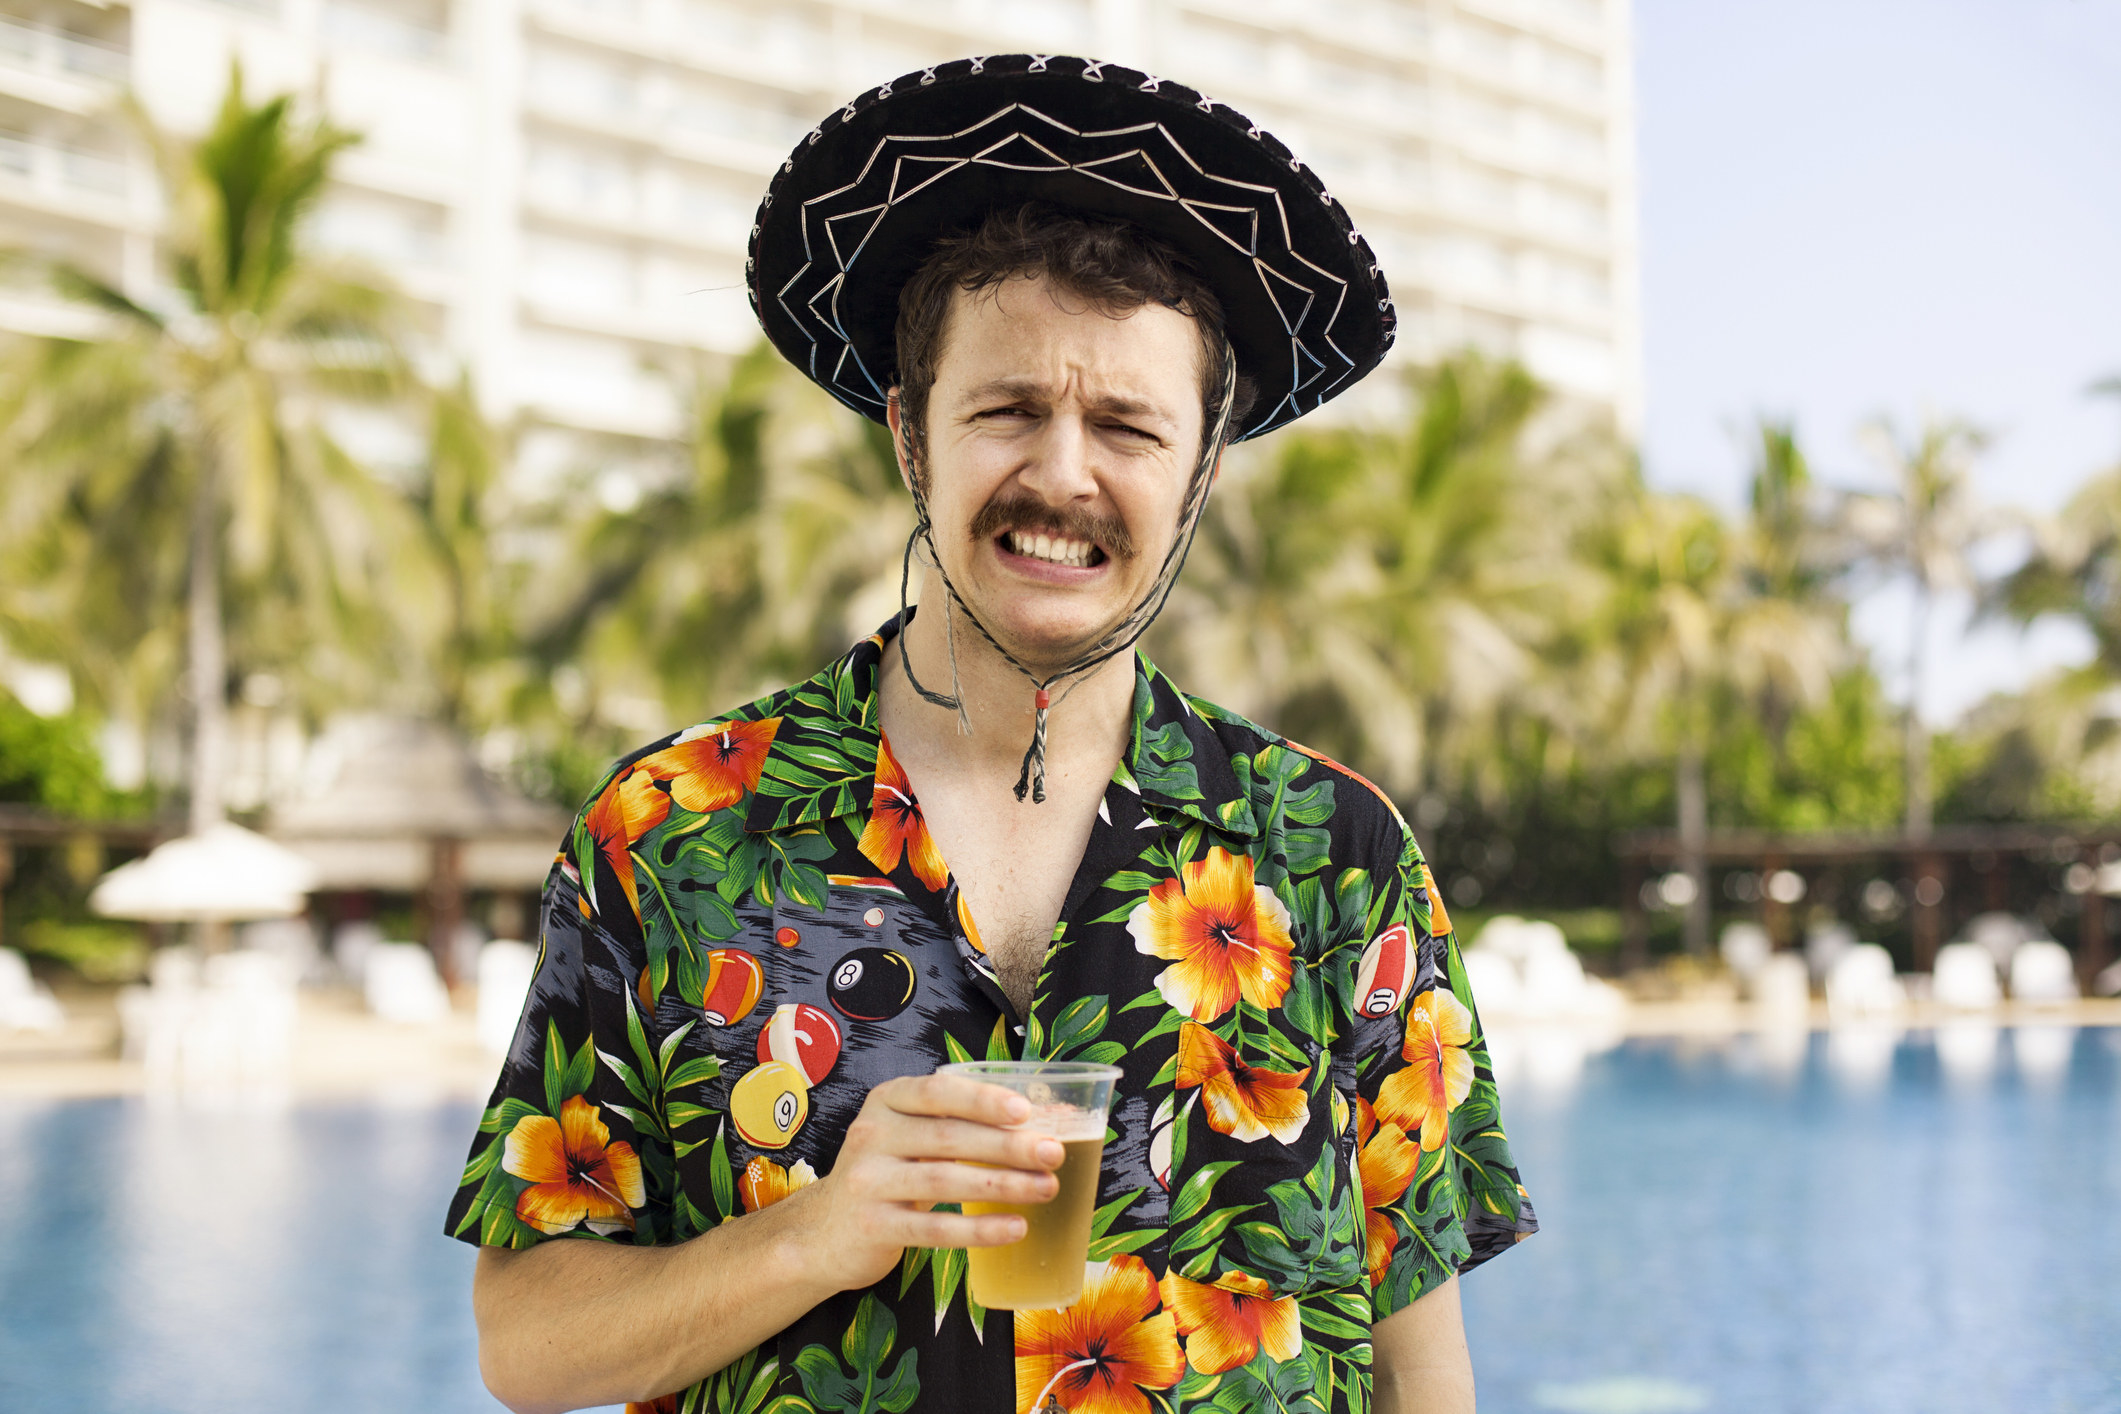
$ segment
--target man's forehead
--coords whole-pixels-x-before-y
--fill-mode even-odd
[[[958,397],[966,401],[981,402],[990,400],[1033,401],[1049,398],[1061,391],[1058,380],[1035,376],[1005,375],[984,380],[965,389]],[[1139,391],[1090,387],[1082,390],[1082,398],[1102,410],[1123,415],[1144,416],[1169,416],[1174,410],[1160,402],[1139,396]]]
[[[954,290],[939,352],[937,384],[957,384],[948,395],[963,399],[1032,398],[1056,395],[1062,383],[1077,383],[1075,395],[1120,413],[1175,415],[1196,402],[1201,340],[1197,322],[1192,316],[1153,302],[1130,309],[1114,309],[1039,277],[1015,277],[984,290]]]

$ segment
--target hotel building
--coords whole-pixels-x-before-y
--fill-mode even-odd
[[[1624,431],[1635,427],[1640,401],[1629,0],[921,0],[0,0],[0,244],[62,251],[138,291],[155,277],[156,184],[117,106],[128,87],[159,121],[184,131],[205,123],[237,58],[253,95],[294,89],[365,138],[343,158],[318,222],[321,240],[376,262],[416,301],[441,361],[469,367],[492,413],[525,418],[525,462],[558,467],[592,447],[649,449],[677,428],[678,371],[698,352],[736,353],[757,337],[739,282],[754,207],[770,171],[816,119],[851,92],[950,56],[1015,50],[1092,53],[1189,83],[1243,110],[1307,155],[1379,252],[1402,315],[1396,360],[1430,358],[1466,343],[1515,356],[1570,398],[1609,409]],[[0,329],[83,329],[81,314],[15,288],[0,291]]]

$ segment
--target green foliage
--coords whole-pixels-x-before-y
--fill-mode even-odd
[[[98,983],[119,983],[137,980],[146,973],[147,949],[139,927],[102,921],[69,922],[47,917],[33,919],[19,929],[11,929],[9,942],[30,956],[47,959],[64,967],[85,980]]]
[[[139,795],[118,792],[108,784],[88,719],[76,712],[47,717],[32,712],[10,693],[0,689],[0,803],[33,805],[70,818],[88,820],[137,813],[143,803]]]
[[[1724,714],[1708,759],[1713,818],[1783,831],[1878,830],[1891,828],[1901,812],[1904,783],[1898,711],[1886,702],[1875,674],[1854,668],[1836,678],[1825,700],[1798,712],[1779,733],[1764,718],[1740,711]]]

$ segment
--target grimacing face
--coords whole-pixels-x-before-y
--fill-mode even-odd
[[[1200,335],[1193,317],[1153,302],[1120,316],[1105,312],[1037,277],[1017,277],[987,291],[955,295],[928,403],[924,441],[928,503],[941,564],[971,611],[1027,668],[1058,668],[1098,640],[1149,593],[1172,541],[1204,433]],[[899,431],[898,403],[893,400],[890,420]]]

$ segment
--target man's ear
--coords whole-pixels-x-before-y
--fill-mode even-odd
[[[894,385],[887,390],[886,420],[893,439],[896,463],[903,484],[911,495],[916,493],[911,474],[911,457],[905,434],[900,388]]]

